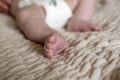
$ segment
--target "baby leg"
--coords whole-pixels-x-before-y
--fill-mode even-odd
[[[78,4],[75,10],[74,11],[74,15],[73,16],[68,23],[67,28],[68,31],[76,31],[74,32],[79,31],[97,31],[101,30],[101,27],[100,27],[96,25],[91,24],[90,21],[94,11],[95,5],[95,0],[80,0],[78,3]]]
[[[56,31],[52,29],[44,22],[45,20],[45,13],[43,8],[39,6],[33,5],[30,6],[26,7],[23,9],[18,9],[14,6],[11,8],[13,8],[12,11],[13,15],[15,16],[20,28],[24,33],[26,37],[32,41],[39,42],[37,43],[42,43],[44,46],[44,51],[45,55],[49,58],[51,58],[56,57],[54,56],[61,52],[66,48],[68,47],[68,44],[64,37]],[[17,4],[12,4],[15,5]]]

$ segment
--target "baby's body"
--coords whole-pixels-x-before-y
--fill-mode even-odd
[[[51,28],[45,23],[46,13],[43,7],[39,5],[34,5],[34,4],[21,9],[19,8],[18,7],[19,0],[12,0],[10,4],[11,5],[11,9],[10,13],[15,17],[18,24],[20,28],[24,33],[26,37],[32,41],[39,42],[37,43],[42,43],[44,46],[44,51],[45,55],[49,58],[53,58],[54,57],[68,47],[69,45],[67,41],[60,33],[55,30]],[[99,31],[101,28],[98,26],[93,25],[90,23],[88,23],[90,20],[93,13],[95,4],[95,0],[65,0],[65,2],[66,2],[73,13],[73,15],[67,23],[66,26],[65,25],[67,31],[77,32],[80,31]]]

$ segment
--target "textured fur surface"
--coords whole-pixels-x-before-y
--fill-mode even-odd
[[[44,57],[42,49],[43,49],[41,45],[37,44],[26,39],[22,33],[18,28],[14,20],[7,16],[2,14],[0,14],[0,80],[120,80],[120,1],[118,0],[98,0],[97,9],[96,8],[96,13],[93,18],[93,22],[102,26],[103,27],[103,31],[99,32],[92,32],[80,33],[82,32],[76,33],[70,33],[62,31],[61,31],[69,42],[70,43],[70,47],[66,49],[64,53],[66,53],[65,55],[61,55],[56,59],[50,60],[45,57]]]

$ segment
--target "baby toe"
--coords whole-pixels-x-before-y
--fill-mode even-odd
[[[92,30],[95,31],[100,31],[101,29],[101,27],[99,26],[92,26]]]
[[[47,49],[52,49],[53,47],[51,43],[49,43],[45,46],[47,46]]]
[[[52,50],[46,49],[44,51],[46,57],[48,57],[50,59],[54,57],[54,54]]]
[[[50,59],[54,57],[54,54],[52,50],[48,50],[47,52],[48,52],[47,56],[48,54],[48,58],[50,58]]]

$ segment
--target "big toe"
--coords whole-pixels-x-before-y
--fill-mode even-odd
[[[57,41],[57,37],[54,35],[53,35],[49,37],[48,42],[51,43],[55,43]]]

